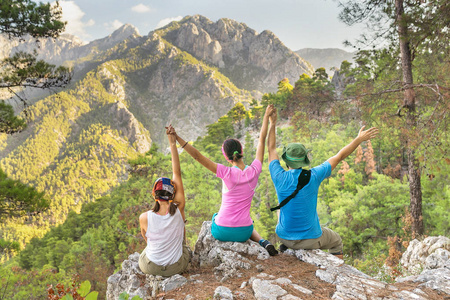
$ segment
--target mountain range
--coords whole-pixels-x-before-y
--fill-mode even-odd
[[[25,244],[30,236],[41,236],[52,226],[62,222],[71,210],[79,211],[83,203],[93,201],[127,178],[128,159],[149,151],[153,142],[164,147],[166,141],[163,127],[171,123],[190,141],[205,134],[207,125],[215,122],[239,102],[247,106],[254,99],[259,100],[263,93],[276,91],[278,82],[285,78],[293,83],[303,74],[313,75],[314,70],[311,64],[287,47],[270,31],[257,32],[243,23],[224,18],[214,22],[200,15],[186,17],[143,36],[131,25],[124,25],[107,37],[84,44],[75,36],[63,35],[56,40],[46,39],[35,41],[26,37],[24,42],[12,41],[0,36],[0,59],[20,50],[30,51],[37,49],[38,57],[55,64],[64,64],[73,67],[74,79],[65,90],[45,95],[41,92],[21,91],[34,103],[29,110],[29,127],[21,133],[10,136],[0,135],[0,167],[12,178],[31,184],[41,191],[45,190],[51,201],[50,213],[20,221],[10,220],[0,226],[4,239],[13,239]]]

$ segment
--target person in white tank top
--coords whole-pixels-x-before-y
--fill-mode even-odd
[[[153,186],[152,193],[155,203],[152,209],[141,214],[139,219],[141,234],[147,242],[147,246],[141,254],[139,261],[139,266],[142,271],[147,274],[165,276],[170,276],[181,273],[188,267],[190,256],[190,250],[185,244],[185,198],[183,185],[181,175],[181,170],[178,153],[176,145],[176,137],[171,126],[169,126],[166,131],[169,141],[171,151],[172,161],[173,179],[161,177],[156,180]]]

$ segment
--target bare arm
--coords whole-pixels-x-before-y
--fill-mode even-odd
[[[274,160],[279,160],[279,158],[276,149],[276,129],[277,113],[276,108],[272,114],[271,113],[270,120],[269,132],[268,141],[268,145],[269,163]]]
[[[216,174],[217,170],[217,163],[214,162],[200,153],[197,149],[188,143],[183,139],[175,133],[176,137],[176,139],[178,142],[184,149],[187,152],[196,160],[209,170],[215,174]]]
[[[365,131],[364,130],[365,126],[363,126],[360,130],[358,136],[349,144],[343,148],[334,156],[328,159],[327,161],[331,164],[332,170],[343,160],[347,157],[364,141],[370,140],[371,139],[375,137],[378,133],[378,129],[374,127],[371,128]]]
[[[271,103],[266,109],[266,111],[264,116],[259,138],[259,140],[256,153],[256,159],[263,163],[265,146],[265,142],[268,130],[269,117],[272,113],[274,109],[274,107]]]
[[[185,217],[184,211],[185,205],[185,196],[183,184],[182,180],[180,163],[176,143],[176,137],[172,126],[169,126],[166,132],[168,136],[169,143],[171,152],[172,164],[172,168],[173,174],[172,179],[175,184],[176,188],[176,192],[173,200],[176,204],[181,213],[184,221]]]
[[[145,235],[146,235],[146,231],[148,224],[147,216],[147,212],[143,213],[142,213],[139,218],[140,230],[141,234],[146,242],[147,242],[147,239]]]

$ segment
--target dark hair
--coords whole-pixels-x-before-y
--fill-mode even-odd
[[[242,152],[242,146],[240,142],[238,140],[234,139],[228,139],[224,141],[223,146],[224,153],[225,153],[228,159],[228,160],[237,162],[237,161],[243,157]]]
[[[154,192],[155,196],[155,200],[158,199],[160,199],[162,197],[169,197],[169,199],[173,199],[174,198],[174,194],[171,193],[165,190],[158,190]]]
[[[169,213],[172,217],[176,212],[177,206],[176,206],[172,201],[169,206]],[[155,202],[152,208],[152,211],[156,213],[160,210],[160,206],[159,201],[155,201]]]
[[[160,198],[160,196],[171,196],[170,199],[172,199],[174,198],[174,194],[164,190],[157,190],[159,191],[155,191],[155,200],[161,199]],[[169,213],[172,217],[175,214],[177,207],[173,202],[170,202],[169,209]],[[156,213],[160,210],[160,206],[159,201],[155,201],[154,205],[153,206],[152,211]],[[166,200],[160,200],[163,201],[168,201]]]

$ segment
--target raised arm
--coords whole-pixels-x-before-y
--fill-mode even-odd
[[[215,174],[216,174],[217,170],[217,163],[214,162],[200,153],[197,149],[183,139],[175,133],[175,130],[173,131],[175,135],[178,142],[186,152],[187,152],[196,160],[209,170]]]
[[[334,156],[328,159],[327,161],[331,164],[332,170],[343,160],[347,157],[363,142],[371,139],[375,137],[378,133],[378,129],[374,127],[364,131],[365,126],[363,126],[360,130],[358,136],[349,144],[343,148]]]
[[[275,108],[272,104],[271,104],[267,106],[264,117],[263,116],[263,121],[260,133],[259,140],[256,153],[256,159],[263,163],[265,146],[265,142],[268,130],[269,117],[273,112]]]
[[[276,128],[277,114],[276,107],[269,118],[270,122],[268,140],[268,145],[269,163],[274,160],[279,160],[279,158],[276,149]]]
[[[176,187],[176,191],[175,196],[173,200],[177,205],[178,208],[184,219],[185,219],[184,211],[185,205],[185,196],[183,184],[182,180],[180,162],[176,144],[176,136],[174,131],[170,125],[166,131],[168,138],[171,152],[172,164],[172,168],[173,174],[172,179]]]

